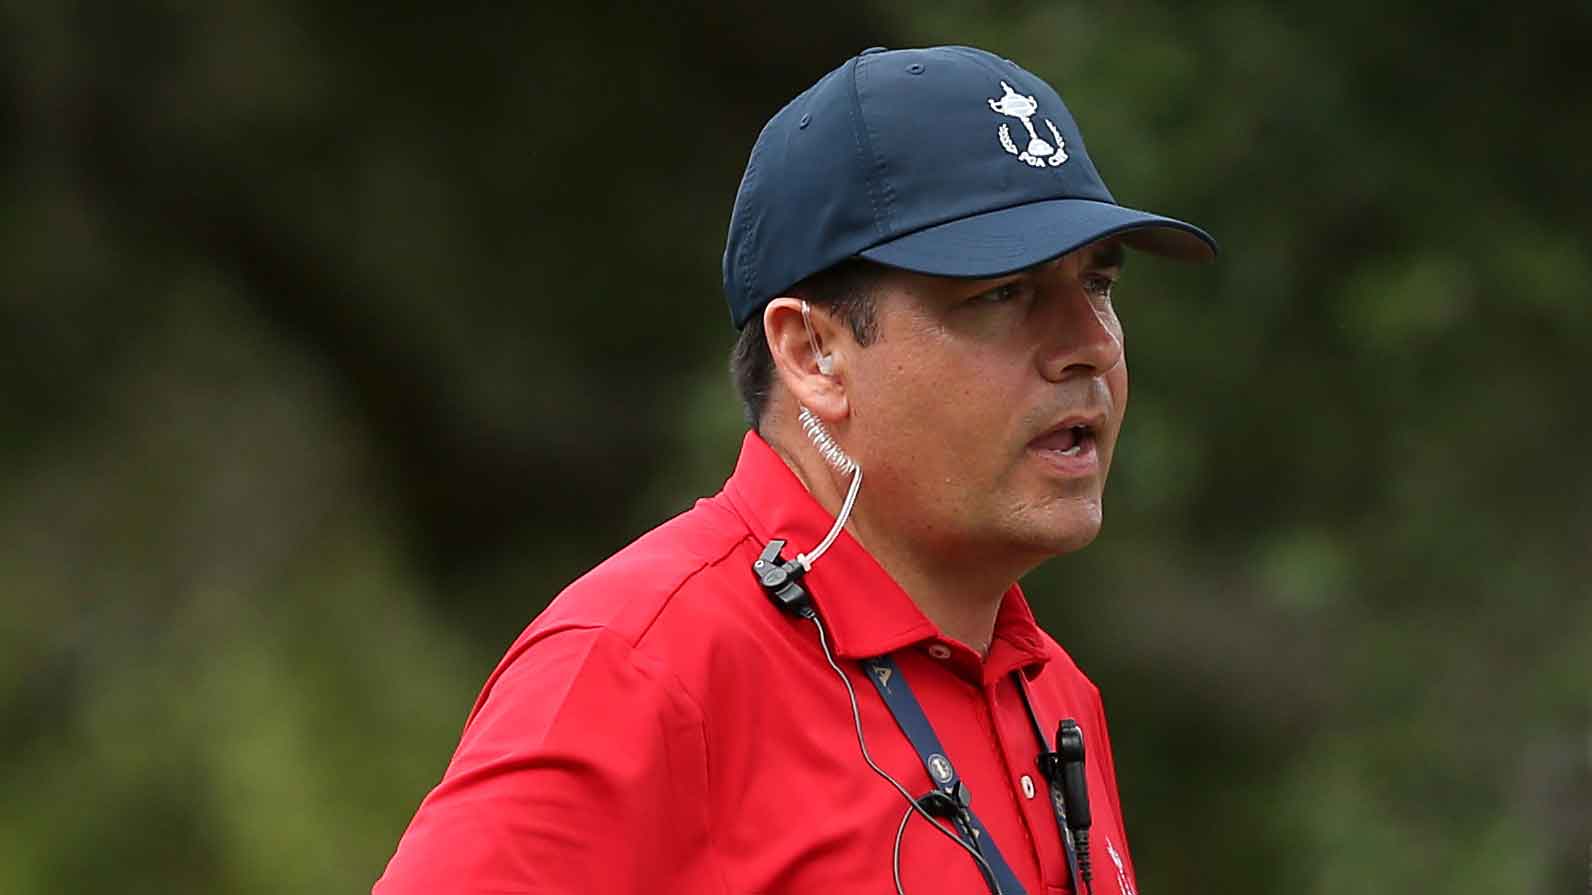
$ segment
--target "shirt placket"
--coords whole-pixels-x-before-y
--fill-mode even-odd
[[[1008,674],[983,686],[984,718],[991,731],[1008,779],[1006,790],[1015,803],[1014,808],[1025,828],[1031,863],[1047,887],[1070,890],[1065,853],[1049,798],[1049,789],[1038,768],[1039,745],[1024,712],[1016,686]]]

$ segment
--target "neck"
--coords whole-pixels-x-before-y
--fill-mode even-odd
[[[1001,602],[1018,575],[986,564],[964,555],[946,555],[933,548],[926,548],[902,537],[889,523],[892,515],[887,508],[875,514],[860,500],[849,527],[853,535],[903,589],[920,609],[945,635],[970,647],[981,655],[987,655]]]
[[[998,611],[1004,595],[1025,569],[989,564],[987,555],[981,559],[957,552],[948,553],[936,546],[919,545],[890,523],[893,515],[884,509],[874,512],[865,483],[845,528],[913,600],[923,614],[945,634],[984,655],[988,652]],[[824,509],[834,516],[841,509],[848,482],[810,450],[791,451],[769,438],[771,446]]]

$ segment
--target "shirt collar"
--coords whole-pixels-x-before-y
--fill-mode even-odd
[[[950,641],[848,531],[842,531],[830,548],[802,579],[828,629],[837,655],[858,660],[884,655],[928,640]],[[835,519],[815,500],[780,456],[755,432],[747,432],[734,474],[726,484],[723,493],[761,546],[774,538],[786,539],[785,559],[818,545]],[[1043,636],[1019,587],[1014,584],[1004,597],[998,611],[991,648],[982,668],[985,679],[995,678],[1021,668],[1032,678],[1050,658]]]

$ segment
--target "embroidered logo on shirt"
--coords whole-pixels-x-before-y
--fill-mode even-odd
[[[1019,119],[1030,137],[1025,149],[1019,150],[1013,140],[1008,125],[1003,123],[998,130],[998,136],[1002,146],[1007,152],[1026,164],[1038,168],[1060,166],[1068,157],[1064,149],[1064,141],[1052,121],[1046,117],[1044,121],[1055,142],[1053,146],[1038,135],[1032,121],[1038,107],[1034,96],[1025,96],[1014,91],[1010,85],[1002,80],[1001,84],[1004,94],[998,99],[988,99],[988,105],[992,111]]]
[[[1122,895],[1136,895],[1133,884],[1125,868],[1124,862],[1111,841],[1109,837],[1106,837],[1106,846],[1109,856],[1115,866],[1117,879]]]

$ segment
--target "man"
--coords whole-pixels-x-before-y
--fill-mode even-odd
[[[1110,303],[1126,247],[1194,260],[1214,257],[1213,241],[1194,226],[1116,205],[1089,159],[1073,120],[1051,87],[1014,64],[976,49],[867,50],[832,72],[774,116],[754,146],[733,211],[723,270],[733,321],[743,330],[732,364],[753,425],[725,490],[643,537],[569,587],[522,635],[484,687],[443,780],[423,802],[376,892],[805,893],[809,892],[1050,893],[1080,889],[1132,895],[1135,888],[1099,693],[1034,621],[1016,580],[1047,558],[1086,546],[1101,526],[1102,492],[1128,395],[1121,328]]]

